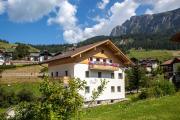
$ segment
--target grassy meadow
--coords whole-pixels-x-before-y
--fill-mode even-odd
[[[160,98],[153,99],[141,100],[136,102],[132,102],[126,101],[128,102],[122,102],[110,105],[99,106],[94,108],[87,109],[86,112],[83,116],[83,120],[180,120],[180,93],[176,93],[176,95],[171,96],[167,96]]]
[[[180,51],[176,51],[164,50],[137,50],[131,49],[129,52],[128,56],[131,58],[134,57],[138,59],[151,58],[159,59],[160,61],[164,61],[170,59],[174,57],[180,56]]]

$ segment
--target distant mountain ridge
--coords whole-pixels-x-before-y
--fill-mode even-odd
[[[110,34],[110,36],[118,36],[130,34],[151,34],[167,32],[171,34],[173,34],[179,31],[180,31],[180,8],[178,8],[178,9],[166,12],[155,14],[149,15],[133,16],[129,19],[131,20],[127,20],[120,26],[116,26],[112,31]]]

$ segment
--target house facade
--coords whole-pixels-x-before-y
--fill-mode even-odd
[[[47,64],[48,62],[49,76],[60,79],[67,80],[70,78],[79,78],[86,81],[86,83],[85,90],[78,91],[84,98],[86,103],[90,102],[91,100],[92,92],[95,88],[96,90],[100,84],[100,80],[103,79],[107,81],[109,81],[108,82],[104,91],[99,97],[96,102],[100,104],[104,102],[113,102],[118,101],[125,98],[125,77],[124,68],[129,65],[133,64],[130,59],[123,54],[111,41],[108,40],[104,41],[92,44],[78,48],[72,50],[58,55],[46,61]]]
[[[180,58],[175,58],[164,62],[161,66],[163,69],[163,71],[165,75],[164,77],[167,79],[171,80],[176,86],[176,87],[180,88]]]

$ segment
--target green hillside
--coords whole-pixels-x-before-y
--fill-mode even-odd
[[[13,52],[15,49],[15,47],[19,44],[14,44],[6,42],[0,41],[0,49],[4,49],[9,52]],[[29,48],[29,52],[38,52],[39,50],[38,49],[33,47],[29,45],[26,46],[29,46],[30,50]]]

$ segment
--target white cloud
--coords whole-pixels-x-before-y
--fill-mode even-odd
[[[148,4],[152,6],[152,9],[147,9],[145,13],[150,14],[163,12],[172,10],[176,9],[180,7],[180,0],[134,0],[137,2],[143,4]]]
[[[97,5],[99,9],[104,9],[106,6],[110,1],[111,0],[102,0],[100,3],[99,1]]]
[[[1,0],[0,1],[0,14],[2,14],[4,12],[5,8],[5,3]]]
[[[8,13],[10,20],[17,22],[31,22],[41,19],[44,15],[48,15],[50,13],[57,3],[57,0],[8,0],[7,5]]]
[[[135,12],[135,11],[139,5],[139,4],[130,0],[125,0],[124,2],[120,2],[122,3],[117,2],[111,7],[109,11],[110,15],[109,14],[108,18],[100,18],[96,19],[97,24],[94,25],[90,27],[81,28],[78,24],[78,21],[76,17],[77,7],[71,4],[67,1],[65,1],[59,5],[59,11],[57,14],[57,16],[48,20],[48,23],[52,24],[53,23],[59,24],[63,29],[64,30],[63,35],[65,40],[69,43],[73,43],[78,42],[97,35],[109,35],[111,30],[117,25],[118,25],[122,24],[125,20],[129,19],[131,16],[136,15]]]

